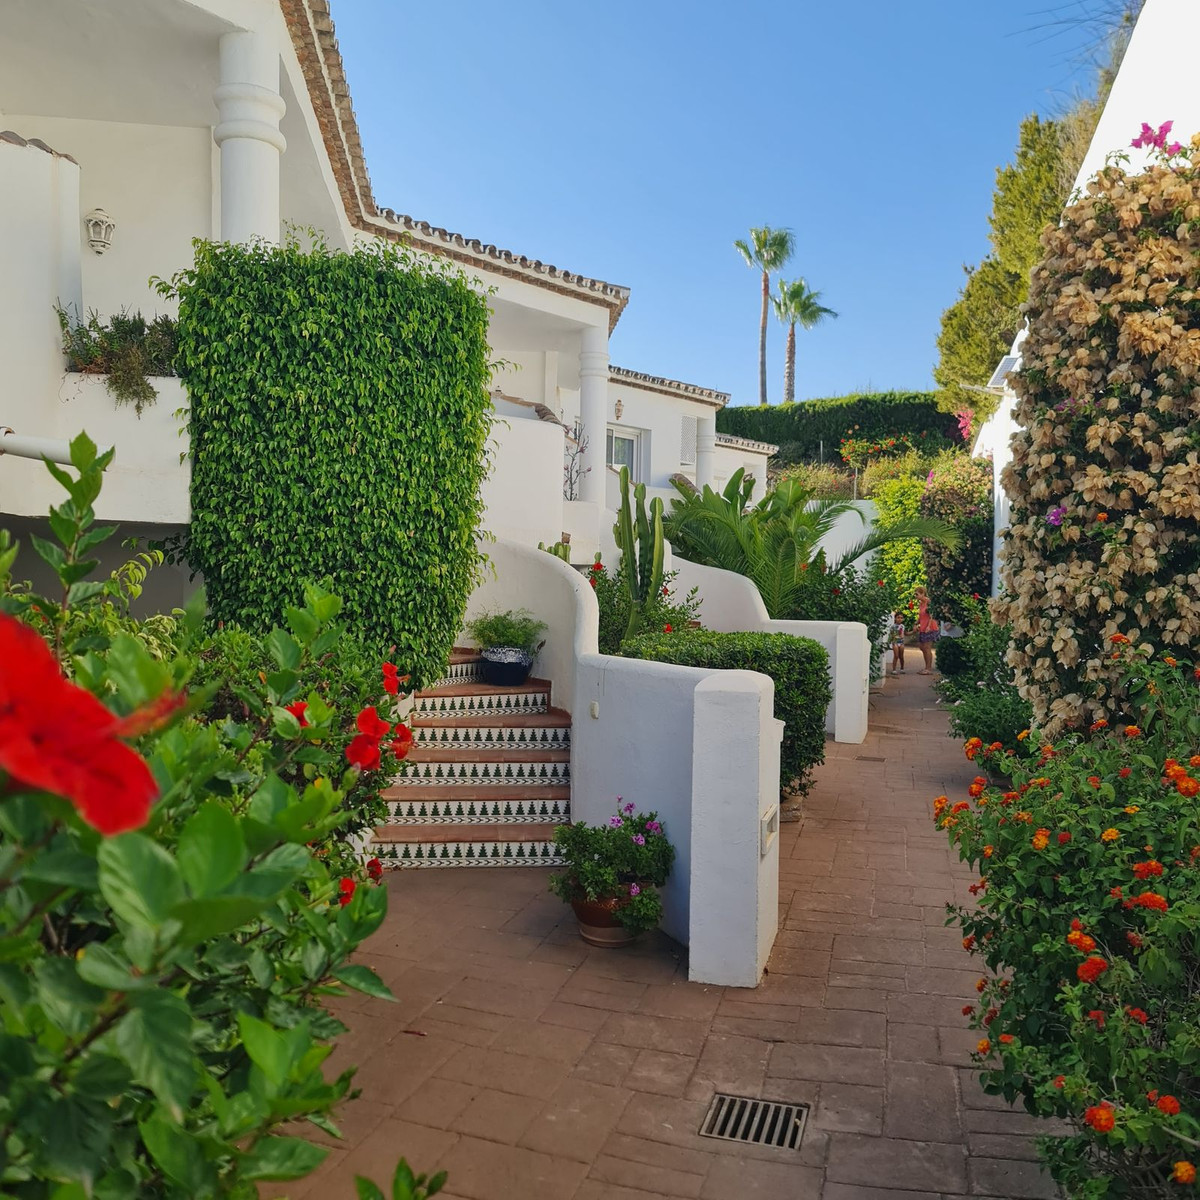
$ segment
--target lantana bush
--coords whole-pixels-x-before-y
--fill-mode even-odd
[[[1169,142],[1170,122],[1134,140],[1159,148],[1155,161],[1140,174],[1127,171],[1120,155],[1110,160],[1042,239],[1046,255],[1033,272],[1022,369],[1014,375],[1017,433],[1003,483],[1012,499],[1012,519],[1004,553],[1005,600],[998,605],[998,618],[1013,628],[1012,661],[1022,690],[1033,703],[1036,724],[1051,737],[1121,711],[1121,667],[1107,653],[1109,635],[1118,632],[1163,651],[1200,641],[1200,328],[1196,316],[1200,285],[1200,134],[1187,146]]]

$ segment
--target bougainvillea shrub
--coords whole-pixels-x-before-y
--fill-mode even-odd
[[[193,604],[145,641],[87,555],[113,531],[94,527],[93,505],[110,457],[81,436],[70,447],[75,472],[50,466],[69,498],[50,512],[52,537],[31,539],[62,585],[56,598],[38,596],[12,581],[20,548],[0,533],[0,1129],[0,1194],[22,1200],[117,1200],[148,1195],[166,1200],[254,1200],[259,1180],[296,1180],[314,1171],[330,1152],[298,1133],[331,1129],[335,1106],[349,1091],[353,1070],[326,1076],[322,1067],[344,1027],[322,1003],[355,990],[385,1000],[392,995],[371,970],[348,959],[383,920],[388,904],[375,860],[350,873],[330,869],[330,847],[351,817],[359,781],[394,772],[412,737],[395,713],[403,675],[395,664],[377,662],[373,702],[347,711],[327,703],[318,666],[340,650],[339,598],[312,585],[266,638],[268,667],[238,685],[239,710],[212,709],[220,683],[194,684],[197,650],[207,645],[202,604]],[[433,1195],[442,1181],[414,1182],[405,1166],[397,1196]]]
[[[937,798],[934,819],[978,873],[975,904],[952,908],[966,947],[981,961],[977,1002],[964,1008],[978,1032],[977,1058],[986,1090],[1022,1100],[1031,1112],[1068,1121],[1071,1133],[1044,1138],[1040,1146],[1053,1174],[1073,1197],[1165,1197],[1191,1188],[1200,1154],[1200,768],[1200,671],[1191,660],[1131,648],[1118,633],[1108,652],[1116,682],[1138,704],[1122,719],[1099,718],[1085,730],[1050,742],[1026,733],[1034,757],[992,756],[991,765],[1012,776],[1010,787],[990,787],[980,774],[962,796]],[[988,758],[989,744],[976,737],[966,743],[966,755],[978,763]]]
[[[1004,553],[1005,598],[997,607],[999,619],[1013,627],[1012,662],[1040,727],[1052,736],[1114,714],[1121,708],[1120,671],[1105,655],[1109,635],[1119,632],[1163,650],[1200,641],[1200,329],[1196,317],[1200,283],[1200,134],[1185,148],[1153,134],[1162,154],[1145,172],[1133,176],[1114,160],[1087,185],[1083,199],[1067,208],[1061,224],[1043,233],[1044,258],[1033,272],[1022,368],[1015,376],[1017,436],[1003,482],[1012,499],[1012,521]]]

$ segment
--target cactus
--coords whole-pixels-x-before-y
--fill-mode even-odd
[[[561,559],[565,563],[570,564],[570,548],[568,544],[560,541],[550,546],[546,546],[543,542],[539,542],[538,549],[546,552]]]
[[[653,498],[647,514],[644,483],[635,485],[631,504],[629,470],[622,466],[620,473],[621,505],[614,531],[617,546],[622,556],[618,572],[630,597],[630,615],[625,634],[626,639],[635,635],[642,625],[647,607],[659,593],[663,581],[664,539],[662,520],[663,505],[660,498]]]

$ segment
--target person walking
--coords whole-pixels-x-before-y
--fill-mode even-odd
[[[927,675],[934,673],[933,660],[933,647],[939,636],[940,630],[939,623],[930,615],[928,593],[924,586],[918,586],[914,591],[914,598],[918,604],[917,632],[918,638],[918,647],[923,657],[924,667],[918,674]]]

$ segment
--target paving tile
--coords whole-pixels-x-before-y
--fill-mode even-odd
[[[818,1106],[811,1119],[816,1128],[832,1131],[878,1134],[883,1130],[884,1089],[836,1082],[821,1083]]]
[[[686,1095],[694,1099],[711,1099],[713,1092],[720,1091],[753,1097],[759,1095],[773,1043],[747,1037],[712,1033],[705,1043]]]
[[[892,1061],[887,1066],[886,1113],[883,1131],[889,1137],[927,1139],[934,1133],[940,1141],[960,1140],[961,1135],[956,1074],[953,1068],[914,1062]]]
[[[696,1059],[688,1055],[675,1054],[663,1051],[641,1049],[634,1051],[636,1057],[623,1080],[624,1087],[632,1090],[670,1096],[684,1096],[697,1064]]]
[[[601,1154],[592,1165],[588,1179],[633,1189],[635,1188],[655,1196],[684,1197],[698,1197],[704,1184],[704,1176],[660,1165],[632,1161]]]
[[[768,1066],[768,1076],[836,1082],[850,1082],[882,1087],[885,1081],[884,1056],[882,1050],[831,1045],[800,1045],[783,1043],[773,1047]]]
[[[510,1093],[485,1088],[478,1091],[451,1122],[449,1128],[458,1133],[511,1145],[517,1142],[533,1119],[533,1111],[525,1105],[514,1101],[514,1096]]]
[[[858,1184],[826,1183],[819,1200],[943,1200],[942,1194],[935,1192],[866,1187]]]
[[[822,1172],[819,1168],[801,1166],[789,1161],[739,1161],[729,1158],[723,1158],[714,1163],[700,1193],[701,1200],[731,1200],[736,1197],[740,1200],[819,1200],[822,1186]]]
[[[453,1193],[472,1200],[497,1200],[501,1197],[519,1197],[523,1200],[559,1200],[574,1196],[588,1169],[586,1165],[566,1158],[547,1155],[520,1147],[507,1146],[477,1138],[461,1137],[439,1158],[438,1167],[446,1170],[453,1181]]]
[[[991,1193],[1008,1197],[1012,1200],[1053,1200],[1061,1194],[1052,1179],[1035,1163],[1003,1158],[972,1157],[968,1161],[973,1190],[977,1193]]]
[[[614,1014],[597,1033],[597,1041],[698,1056],[704,1044],[707,1026],[703,1023],[631,1014]]]
[[[595,1159],[614,1128],[631,1095],[627,1090],[578,1079],[568,1079],[559,1087],[525,1131],[519,1143],[528,1148],[589,1163]]]
[[[894,1186],[931,1191],[963,1191],[967,1185],[965,1150],[961,1145],[836,1133],[831,1135],[826,1178],[833,1182],[870,1185],[885,1182]]]
[[[632,1047],[603,1043],[593,1043],[572,1070],[572,1076],[597,1083],[617,1085],[625,1080],[639,1055],[644,1052]],[[686,1060],[690,1072],[692,1062],[690,1058]]]
[[[428,1080],[407,1100],[394,1111],[398,1118],[413,1123],[447,1130],[479,1090],[476,1086],[455,1081],[435,1078]]]
[[[438,1072],[441,1078],[492,1088],[499,1091],[545,1100],[553,1093],[567,1075],[569,1068],[561,1063],[511,1054],[498,1050],[464,1047],[445,1063]]]
[[[709,1022],[716,1013],[723,997],[724,989],[679,981],[667,984],[649,984],[639,1004],[637,1013],[647,1015]]]

